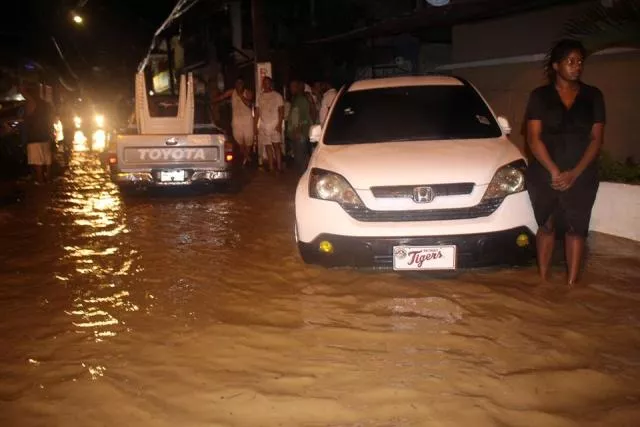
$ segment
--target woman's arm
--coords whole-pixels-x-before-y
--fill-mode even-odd
[[[604,123],[595,123],[592,128],[591,135],[591,141],[578,164],[571,170],[561,173],[557,181],[555,188],[561,191],[565,191],[571,188],[577,179],[597,158],[603,145],[604,133]]]
[[[598,157],[604,141],[604,123],[596,123],[592,126],[591,135],[591,141],[579,163],[573,170],[578,176],[582,174],[586,168],[594,162]]]
[[[231,97],[234,89],[230,89],[228,90],[214,98],[213,101],[215,103],[219,102],[223,100]]]
[[[547,149],[541,139],[542,125],[541,120],[527,120],[527,140],[532,152],[535,157],[545,168],[551,175],[553,181],[554,181],[561,172],[549,154]]]
[[[253,106],[252,104],[253,96],[252,92],[249,90],[245,90],[241,96],[239,97],[242,101],[247,107],[252,108]]]

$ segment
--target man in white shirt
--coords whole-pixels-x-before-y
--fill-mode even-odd
[[[304,82],[304,92],[310,104],[311,108],[311,112],[314,122],[318,120],[319,104],[319,100],[315,92],[311,86]]]
[[[325,82],[316,82],[314,85],[314,89],[320,101],[319,115],[318,116],[319,124],[323,125],[328,115],[330,109],[337,95],[337,90],[330,85],[329,83]]]
[[[235,84],[235,88],[227,91],[213,100],[216,102],[230,98],[232,106],[232,134],[234,139],[239,145],[243,154],[243,164],[246,164],[250,156],[254,138],[253,98],[251,91],[246,89],[243,79],[238,78]]]
[[[264,77],[262,86],[263,92],[258,99],[255,115],[258,139],[259,145],[265,149],[267,156],[270,170],[275,170],[282,171],[282,129],[284,117],[284,100],[281,94],[273,89],[273,83],[271,77]]]

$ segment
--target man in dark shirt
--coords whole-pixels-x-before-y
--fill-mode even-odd
[[[26,134],[28,164],[34,169],[37,183],[44,183],[49,178],[52,159],[53,115],[53,108],[43,100],[40,96],[38,88],[33,86],[22,86],[21,91],[26,100],[23,124],[23,130]]]

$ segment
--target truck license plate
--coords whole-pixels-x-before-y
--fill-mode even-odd
[[[398,246],[393,248],[393,270],[456,270],[456,254],[457,250],[456,246],[430,246],[422,247]]]
[[[160,174],[160,181],[163,182],[181,182],[185,181],[185,177],[186,175],[184,170],[171,170],[167,171],[161,171]]]

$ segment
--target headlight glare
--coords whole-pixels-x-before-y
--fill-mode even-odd
[[[358,195],[345,178],[338,174],[320,169],[313,168],[310,175],[309,190],[310,197],[318,199],[337,202],[342,205],[347,205],[350,207],[365,207]]]
[[[526,168],[526,164],[522,159],[502,167],[496,172],[485,193],[483,199],[490,199],[503,198],[509,195],[521,192],[526,190],[525,176],[524,171]]]

